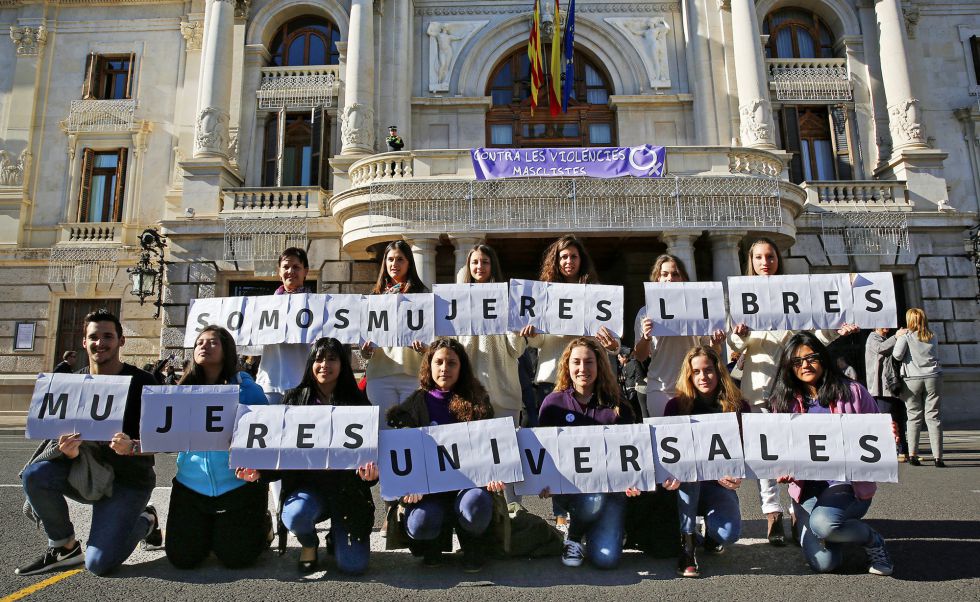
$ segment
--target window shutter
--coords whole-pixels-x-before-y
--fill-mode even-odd
[[[131,99],[134,97],[134,85],[135,63],[135,53],[130,53],[128,61],[128,70],[127,77],[125,99]]]
[[[831,127],[831,137],[835,155],[837,174],[838,180],[849,180],[853,179],[853,171],[848,133],[848,122],[846,110],[841,105],[830,109]]]
[[[93,53],[89,53],[86,58],[85,75],[85,79],[83,83],[82,99],[94,99],[95,85],[94,81],[97,69],[98,55]]]
[[[790,106],[786,106],[780,112],[782,120],[783,146],[786,151],[792,153],[792,157],[790,163],[790,178],[792,182],[799,184],[804,180],[801,147],[799,129],[799,115],[796,107]]]
[[[126,174],[127,170],[127,148],[120,148],[118,151],[118,159],[116,171],[116,187],[114,197],[114,201],[112,220],[114,222],[122,222],[122,210],[124,198]]]
[[[86,147],[83,151],[81,169],[81,176],[79,192],[78,213],[78,217],[77,221],[82,222],[88,221],[88,214],[91,191],[92,172],[94,165],[94,159],[95,153],[93,149]]]
[[[975,35],[970,37],[970,42],[973,61],[975,80],[975,85],[980,85],[980,36]]]

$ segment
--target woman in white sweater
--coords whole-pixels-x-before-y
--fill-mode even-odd
[[[941,377],[942,371],[938,356],[937,338],[929,329],[926,315],[922,309],[912,308],[906,311],[907,332],[897,335],[892,357],[901,362],[901,374],[904,384],[904,395],[907,412],[907,434],[910,451],[908,461],[910,465],[919,466],[919,436],[924,418],[928,432],[932,454],[937,467],[944,467],[943,456],[943,435],[940,414]]]
[[[770,389],[778,368],[777,362],[783,345],[797,332],[788,330],[754,331],[743,323],[735,326],[729,336],[729,345],[733,351],[741,352],[744,359],[741,382],[742,397],[755,412],[768,411],[768,398]],[[771,276],[784,274],[783,264],[778,247],[772,240],[762,237],[754,241],[748,248],[745,272],[747,276]],[[771,545],[782,546],[786,542],[784,528],[782,523],[783,511],[776,480],[771,479],[759,479],[762,511],[767,517],[767,535]],[[859,330],[856,326],[846,324],[837,330],[819,330],[813,333],[826,346],[840,336],[850,335]]]

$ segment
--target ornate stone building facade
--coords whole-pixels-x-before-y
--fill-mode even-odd
[[[648,2],[580,0],[576,6],[574,99],[567,114],[529,111],[526,47],[532,1],[519,0],[0,0],[0,112],[0,410],[24,411],[36,372],[51,369],[63,350],[79,346],[79,315],[97,306],[119,309],[127,328],[126,356],[139,364],[179,351],[188,303],[195,297],[253,294],[269,288],[278,251],[291,244],[308,247],[318,291],[364,291],[375,278],[378,245],[398,236],[411,240],[425,282],[452,282],[469,246],[484,239],[500,249],[505,274],[533,278],[542,249],[552,238],[569,231],[584,236],[605,282],[625,285],[627,323],[642,302],[642,283],[656,254],[667,250],[682,257],[702,281],[739,274],[747,240],[763,234],[778,240],[791,273],[886,270],[895,274],[900,307],[924,306],[939,336],[950,410],[980,416],[972,391],[980,382],[977,276],[964,247],[977,218],[980,177],[980,4],[970,0],[691,0]],[[661,180],[520,179],[489,183],[475,180],[469,150],[476,147],[644,145],[667,145],[667,177]],[[138,257],[137,235],[146,227],[159,228],[169,241],[163,316],[136,302],[125,271]],[[395,123],[407,147],[385,153],[385,131]],[[549,13],[543,27],[546,40],[556,28]]]

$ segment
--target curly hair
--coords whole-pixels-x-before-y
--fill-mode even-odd
[[[543,254],[539,280],[546,282],[563,282],[560,269],[559,258],[561,251],[573,247],[579,252],[580,264],[578,275],[578,283],[584,284],[589,283],[595,284],[599,282],[593,263],[583,243],[575,236],[571,234],[566,234],[550,245]]]
[[[741,410],[742,400],[739,388],[734,382],[729,374],[726,366],[721,360],[715,350],[707,346],[695,346],[685,354],[677,380],[676,389],[676,397],[678,401],[678,415],[687,415],[691,413],[695,399],[698,393],[693,383],[693,370],[691,364],[695,357],[706,357],[711,361],[718,376],[717,397],[723,412],[737,412]]]
[[[448,349],[457,355],[460,365],[458,378],[452,389],[452,397],[449,404],[449,410],[452,416],[461,422],[480,420],[493,417],[493,410],[489,402],[486,390],[473,373],[471,363],[463,347],[456,339],[444,338],[439,338],[429,346],[422,359],[419,374],[420,387],[428,392],[438,388],[433,379],[431,366],[434,355],[441,349]]]
[[[607,352],[591,337],[578,337],[568,344],[562,354],[558,364],[554,391],[564,391],[573,387],[569,366],[569,362],[572,350],[578,347],[585,347],[592,351],[596,359],[597,375],[594,387],[594,391],[598,405],[602,407],[613,408],[618,411],[622,401],[618,382],[608,359]]]

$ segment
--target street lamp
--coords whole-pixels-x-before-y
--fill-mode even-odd
[[[979,224],[970,229],[968,246],[967,244],[968,255],[973,262],[975,267],[978,284],[980,288],[980,224]],[[980,294],[977,294],[977,300],[980,304]]]
[[[166,246],[166,241],[155,228],[147,228],[139,235],[139,241],[142,251],[136,267],[127,269],[131,279],[132,285],[131,294],[139,298],[140,305],[144,305],[147,298],[157,296],[153,306],[157,307],[153,318],[159,318],[162,305],[163,281],[165,271],[164,250]]]

